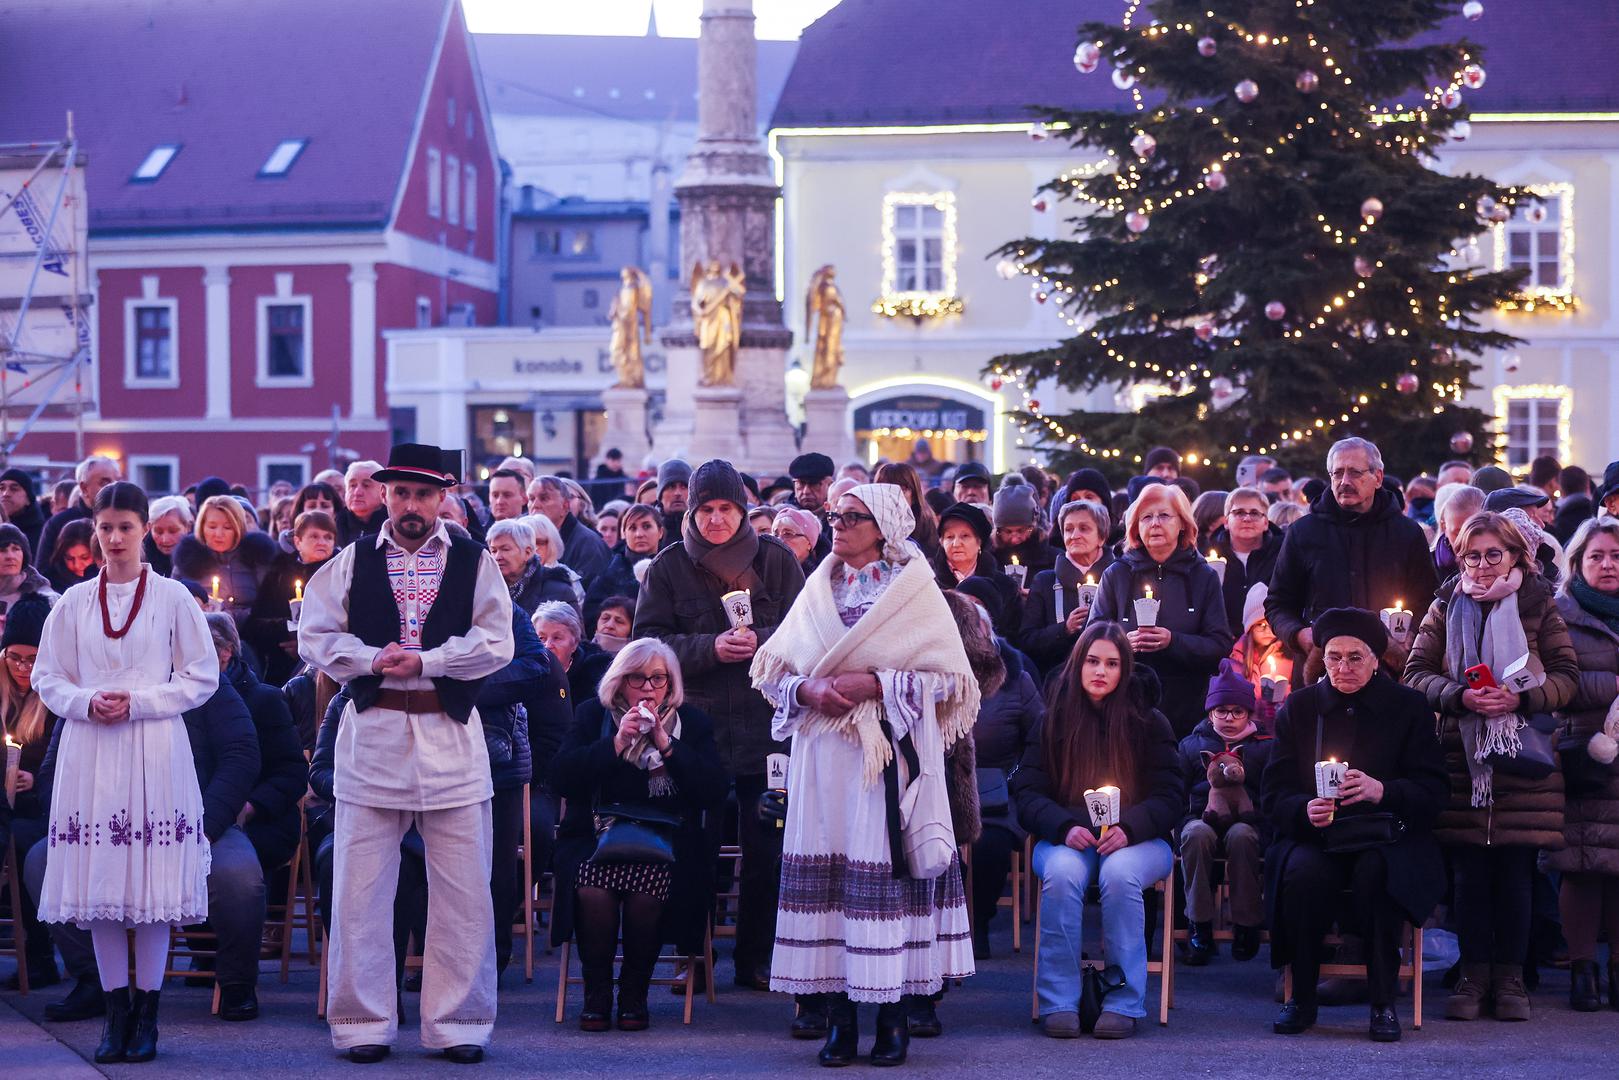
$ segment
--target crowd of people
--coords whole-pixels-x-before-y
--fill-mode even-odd
[[[97,1063],[151,1061],[172,927],[207,928],[218,942],[191,975],[217,986],[222,1020],[252,1021],[268,897],[285,895],[292,855],[306,841],[330,955],[327,1014],[334,1046],[358,1063],[382,1061],[397,1040],[403,990],[420,991],[422,1044],[461,1064],[483,1059],[526,890],[551,878],[550,940],[577,944],[585,1031],[647,1029],[652,970],[666,947],[698,954],[714,918],[734,918],[733,983],[794,996],[790,1036],[820,1042],[819,1063],[845,1066],[860,1056],[859,1004],[875,1005],[873,1063],[903,1064],[912,1038],[940,1036],[943,991],[986,958],[1013,864],[1027,855],[1041,898],[1036,1011],[1046,1036],[1126,1039],[1145,1015],[1154,887],[1166,882],[1187,966],[1268,955],[1291,986],[1272,1030],[1294,1036],[1316,1024],[1325,962],[1362,964],[1371,1039],[1397,1041],[1400,950],[1408,928],[1445,927],[1458,943],[1443,1012],[1453,1020],[1529,1021],[1540,969],[1567,960],[1572,1009],[1619,1008],[1619,965],[1599,966],[1599,943],[1619,934],[1619,461],[1595,485],[1583,470],[1538,458],[1523,477],[1454,460],[1404,483],[1386,474],[1378,447],[1354,437],[1332,445],[1321,478],[1298,477],[1257,455],[1241,461],[1231,491],[1200,490],[1171,449],[1154,449],[1121,491],[1090,467],[1062,479],[1032,465],[997,478],[979,461],[945,466],[920,442],[911,458],[870,468],[807,451],[765,486],[725,461],[664,461],[633,477],[614,451],[584,483],[512,456],[471,483],[458,454],[415,443],[258,498],[218,477],[150,500],[109,458],[89,458],[49,495],[17,468],[0,474],[0,716],[11,755],[0,841],[14,846],[24,886],[17,934],[32,986],[69,985],[45,1012],[52,1021],[104,1020]],[[1101,942],[1086,953],[1084,906],[1100,896]],[[715,905],[734,875],[735,911]]]

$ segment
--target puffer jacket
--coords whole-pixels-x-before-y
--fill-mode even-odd
[[[1566,791],[1564,823],[1565,849],[1547,855],[1548,870],[1619,876],[1619,768],[1590,760],[1584,749],[1591,736],[1602,729],[1608,709],[1619,694],[1619,635],[1581,607],[1571,595],[1558,597],[1556,606],[1563,616],[1580,669],[1577,690],[1560,715],[1559,737],[1573,745],[1563,755]]]
[[[489,756],[493,787],[498,791],[516,789],[529,782],[533,772],[528,719],[525,705],[536,685],[547,678],[554,663],[553,657],[543,645],[525,613],[514,601],[512,617],[514,641],[513,659],[503,668],[486,679],[480,688],[476,703]]]
[[[1269,823],[1261,811],[1261,778],[1275,743],[1274,739],[1259,729],[1242,738],[1229,742],[1216,732],[1211,721],[1205,717],[1179,744],[1178,750],[1188,795],[1185,823],[1200,819],[1207,808],[1210,791],[1204,752],[1217,753],[1234,750],[1239,753],[1244,766],[1246,786],[1255,808],[1253,813],[1246,821],[1260,829],[1263,843],[1269,843]]]
[[[1100,576],[1097,598],[1088,622],[1117,621],[1128,630],[1138,629],[1133,600],[1144,597],[1149,586],[1160,605],[1157,625],[1171,631],[1171,641],[1164,650],[1137,655],[1136,661],[1156,674],[1162,687],[1162,710],[1173,727],[1177,741],[1191,732],[1203,715],[1208,679],[1216,672],[1220,660],[1230,654],[1234,640],[1228,624],[1218,576],[1198,551],[1181,548],[1159,565],[1141,548],[1130,548]]]
[[[234,549],[224,554],[213,551],[194,535],[182,536],[172,555],[172,577],[197,582],[207,589],[212,589],[212,577],[220,577],[220,596],[230,599],[226,606],[235,618],[239,629],[243,628],[254,605],[261,585],[269,575],[279,552],[276,542],[264,532],[249,531]]]
[[[1446,672],[1446,612],[1459,582],[1459,576],[1443,584],[1422,621],[1406,665],[1403,682],[1423,693],[1438,716],[1438,733],[1451,786],[1451,797],[1434,830],[1439,843],[1480,846],[1521,845],[1559,851],[1564,845],[1564,784],[1560,770],[1540,780],[1513,776],[1496,769],[1493,778],[1494,805],[1474,808],[1471,804],[1472,787],[1458,721],[1467,712],[1461,700],[1465,686]],[[1555,604],[1551,587],[1537,572],[1526,575],[1517,597],[1528,648],[1539,657],[1545,672],[1545,684],[1522,693],[1519,713],[1525,716],[1562,709],[1574,696],[1579,678],[1578,661],[1564,621]]]

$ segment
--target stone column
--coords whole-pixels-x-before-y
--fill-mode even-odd
[[[601,392],[606,415],[606,426],[602,436],[602,446],[617,447],[622,451],[627,462],[638,468],[650,449],[647,431],[647,407],[648,393],[644,388],[612,387]]]
[[[231,383],[230,274],[225,266],[208,266],[204,272],[205,300],[206,399],[206,416],[210,419],[228,419],[231,415]]]

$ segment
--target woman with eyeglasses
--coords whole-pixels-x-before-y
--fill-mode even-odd
[[[613,961],[621,940],[624,960],[619,974],[617,1025],[620,1030],[642,1030],[648,1026],[648,988],[655,961],[665,941],[673,941],[683,954],[702,950],[714,868],[704,840],[703,815],[724,803],[728,785],[715,744],[712,720],[702,711],[685,703],[680,664],[672,649],[653,638],[630,641],[617,655],[601,680],[600,697],[583,701],[576,709],[574,725],[550,766],[551,788],[567,802],[555,854],[556,896],[566,898],[555,906],[551,938],[556,945],[577,937],[585,993],[579,1027],[586,1031],[607,1031],[613,1024]],[[680,824],[655,826],[661,850],[622,862],[607,833],[597,832],[615,806],[660,812]]]
[[[1529,1020],[1532,1011],[1522,976],[1529,950],[1532,894],[1538,850],[1557,851],[1564,846],[1564,783],[1558,770],[1536,777],[1520,775],[1518,766],[1491,764],[1493,760],[1518,758],[1525,745],[1520,731],[1529,719],[1562,709],[1573,699],[1581,680],[1578,660],[1563,617],[1519,527],[1506,515],[1484,510],[1467,520],[1456,540],[1461,573],[1442,585],[1423,619],[1405,669],[1404,682],[1424,693],[1439,717],[1439,734],[1450,778],[1451,798],[1437,825],[1436,836],[1448,849],[1454,880],[1453,912],[1461,954],[1461,975],[1446,1006],[1447,1018],[1472,1021],[1490,1009],[1497,1020]],[[1508,669],[1527,654],[1532,685],[1518,692],[1505,687]]]
[[[1089,622],[1119,622],[1125,627],[1136,662],[1156,673],[1162,688],[1161,710],[1169,719],[1178,740],[1188,735],[1202,718],[1206,686],[1222,658],[1230,654],[1234,640],[1221,593],[1219,577],[1195,548],[1196,528],[1188,498],[1178,486],[1160,483],[1147,486],[1126,512],[1125,551],[1102,575]],[[1158,604],[1155,619],[1143,621],[1135,602],[1149,597]]]
[[[7,740],[21,745],[15,802],[11,810],[11,833],[19,860],[23,860],[32,846],[44,839],[48,830],[48,794],[39,775],[57,721],[31,685],[44,622],[50,611],[52,594],[24,594],[8,610],[0,640],[0,724]],[[26,934],[29,978],[31,987],[51,986],[60,981],[50,935],[37,920],[37,896],[25,895],[21,915]],[[15,974],[6,984],[8,989],[19,989]]]
[[[796,507],[785,506],[778,512],[769,529],[770,534],[787,546],[798,560],[800,568],[806,576],[813,572],[820,560],[816,556],[816,550],[822,531],[822,519],[814,514]]]
[[[1234,635],[1240,635],[1245,630],[1243,614],[1249,590],[1260,584],[1268,584],[1282,546],[1283,530],[1268,521],[1269,499],[1256,488],[1240,487],[1224,496],[1224,525],[1213,531],[1206,553],[1211,552],[1227,560],[1222,585],[1225,611]]]

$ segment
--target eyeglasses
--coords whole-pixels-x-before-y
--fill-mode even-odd
[[[863,522],[874,522],[878,520],[872,515],[851,511],[839,513],[835,512],[830,512],[825,516],[829,526],[847,529],[853,529]]]
[[[1482,563],[1493,567],[1500,564],[1506,556],[1506,552],[1500,549],[1492,548],[1483,552],[1469,551],[1461,556],[1462,563],[1471,568],[1478,568]]]
[[[1152,512],[1150,513],[1142,514],[1138,520],[1143,524],[1162,524],[1167,523],[1176,519],[1177,515],[1169,512]]]
[[[32,669],[36,664],[37,656],[23,656],[8,650],[2,654],[6,662],[19,669]]]
[[[625,680],[633,689],[663,689],[668,686],[671,677],[666,673],[645,674],[636,673],[625,676]]]
[[[1353,667],[1365,664],[1370,658],[1367,654],[1356,652],[1348,654],[1341,654],[1328,653],[1323,657],[1325,667]]]
[[[1231,707],[1218,707],[1209,714],[1215,719],[1222,720],[1229,720],[1241,718],[1247,715],[1247,710]]]
[[[1227,516],[1233,518],[1248,518],[1261,519],[1267,516],[1265,511],[1256,509],[1239,509],[1230,511]]]
[[[773,535],[779,540],[786,541],[801,539],[805,539],[805,534],[798,532],[782,529],[774,531]]]
[[[1333,482],[1337,483],[1345,481],[1358,482],[1370,474],[1371,470],[1367,469],[1343,468],[1330,471],[1329,476]]]

